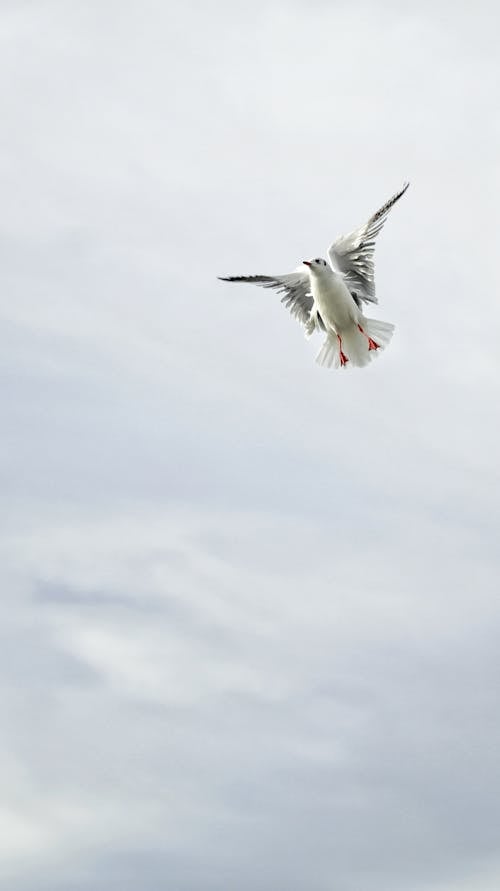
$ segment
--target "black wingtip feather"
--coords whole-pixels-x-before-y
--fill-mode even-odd
[[[378,220],[386,216],[388,212],[401,197],[402,197],[409,187],[410,183],[408,181],[403,184],[401,189],[396,193],[377,211],[373,215],[369,220],[367,225],[373,224]]]

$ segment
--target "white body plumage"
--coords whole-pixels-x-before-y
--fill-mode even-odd
[[[346,328],[354,323],[358,324],[362,315],[342,277],[334,272],[328,264],[315,261],[310,261],[309,268],[311,291],[314,303],[312,312],[320,315],[327,328],[332,328],[336,333],[341,335]]]
[[[323,258],[303,262],[309,268],[310,290],[313,300],[308,331],[321,327],[326,331],[327,336],[317,357],[318,364],[329,367],[345,366],[348,362],[357,367],[362,367],[368,364],[379,349],[384,348],[390,341],[394,328],[393,324],[366,318],[358,306],[345,282],[344,278],[335,272]]]

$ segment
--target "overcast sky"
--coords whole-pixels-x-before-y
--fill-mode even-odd
[[[500,886],[500,610],[498,597],[499,309],[498,243],[500,16],[496,2],[351,3],[335,2],[121,2],[110,0],[2,0],[0,7],[2,430],[1,591],[0,886],[8,891],[497,891]],[[289,272],[305,257],[322,255],[334,237],[364,222],[407,178],[412,186],[388,219],[377,248],[378,316],[397,325],[392,346],[367,369],[330,371],[314,365],[319,342],[310,343],[272,292],[217,282],[217,275]]]

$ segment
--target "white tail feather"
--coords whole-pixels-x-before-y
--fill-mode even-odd
[[[395,328],[393,324],[376,319],[363,318],[361,324],[366,334],[376,342],[377,342],[380,348],[385,348],[389,343],[393,335]]]
[[[355,367],[363,367],[369,364],[372,358],[372,352],[369,351],[367,337],[362,334],[357,325],[354,323],[343,331],[341,336],[342,346],[342,350],[351,365]]]
[[[316,357],[316,362],[323,367],[329,367],[340,368],[340,347],[338,338],[335,333],[329,332],[319,352]]]
[[[338,368],[341,364],[341,349],[349,364],[355,367],[363,367],[369,364],[376,355],[390,343],[394,330],[394,325],[380,320],[370,319],[361,316],[360,321],[361,331],[356,322],[343,330],[341,336],[341,346],[338,335],[334,331],[329,332],[316,358],[316,362],[321,366]],[[377,345],[370,348],[370,339]]]

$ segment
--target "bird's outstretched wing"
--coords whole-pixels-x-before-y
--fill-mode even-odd
[[[282,294],[281,301],[298,321],[308,329],[310,321],[310,315],[313,305],[313,298],[311,293],[309,276],[306,272],[297,271],[279,276],[254,275],[248,276],[239,276],[219,277],[221,281],[250,283],[266,288],[273,288],[278,294]]]
[[[378,302],[375,295],[374,268],[375,237],[379,234],[391,209],[407,190],[409,183],[405,183],[400,191],[392,197],[370,218],[366,224],[347,235],[339,238],[328,248],[328,255],[333,268],[344,276],[346,284],[354,295],[362,300],[374,303]]]

